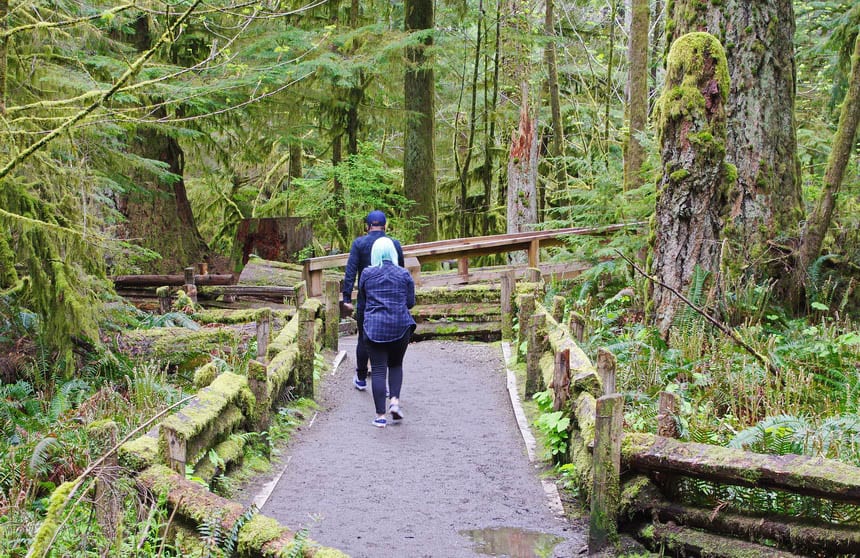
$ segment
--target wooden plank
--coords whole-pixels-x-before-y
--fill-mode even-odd
[[[724,537],[697,530],[670,524],[650,524],[639,531],[640,538],[647,541],[655,548],[661,549],[661,555],[676,556],[706,556],[710,558],[802,558],[802,555],[776,549],[771,547]]]
[[[414,256],[419,258],[423,263],[483,255],[496,254],[505,252],[531,249],[535,240],[543,246],[556,246],[565,244],[565,237],[572,235],[601,235],[628,228],[641,226],[646,223],[619,224],[602,227],[577,227],[486,236],[444,240],[403,246],[404,256]],[[308,259],[303,262],[307,270],[312,271],[345,266],[348,259],[348,254],[338,254]]]
[[[498,321],[501,315],[499,305],[494,303],[451,303],[449,304],[424,304],[413,307],[411,313],[414,319],[418,322],[435,319],[450,318],[460,319],[467,318],[463,321]]]
[[[627,466],[636,470],[674,473],[734,485],[786,490],[797,493],[860,505],[860,468],[830,459],[793,455],[774,455],[758,454],[732,448],[687,442],[646,434],[626,434],[622,458]]]

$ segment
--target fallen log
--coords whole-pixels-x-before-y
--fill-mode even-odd
[[[185,276],[180,274],[156,274],[152,275],[127,275],[115,276],[111,278],[116,287],[127,287],[131,288],[140,287],[180,286],[185,284]],[[207,274],[205,275],[194,275],[194,284],[199,286],[224,285],[230,285],[235,283],[236,277],[232,274]]]
[[[791,517],[768,517],[745,515],[721,509],[706,509],[668,501],[660,494],[658,489],[652,485],[649,489],[640,491],[627,511],[649,518],[656,518],[663,523],[673,523],[747,539],[754,542],[773,541],[780,547],[790,549],[795,552],[813,555],[823,552],[828,556],[860,553],[860,532],[855,525],[837,525]]]
[[[622,461],[630,468],[641,471],[663,472],[695,477],[733,485],[787,490],[795,493],[860,505],[860,468],[830,459],[793,455],[774,455],[758,454],[732,448],[687,442],[645,434],[626,434],[622,448]]]
[[[802,558],[802,555],[781,551],[771,547],[724,537],[697,530],[671,524],[657,524],[648,525],[641,529],[638,534],[640,539],[644,541],[653,549],[661,548],[661,555],[693,557],[722,558]]]

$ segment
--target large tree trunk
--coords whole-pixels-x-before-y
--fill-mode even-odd
[[[820,254],[825,235],[830,225],[837,195],[842,183],[845,169],[848,163],[854,144],[860,119],[860,33],[858,33],[855,42],[848,90],[842,106],[837,130],[828,160],[824,178],[824,189],[817,205],[805,227],[798,252],[797,279],[803,286],[808,284],[808,268]]]
[[[521,88],[521,100],[519,127],[513,134],[508,165],[507,212],[507,233],[530,231],[529,226],[537,223],[537,204],[536,195],[538,147],[535,118],[530,114],[528,103],[528,84],[523,82]],[[525,263],[525,255],[521,253],[512,253],[508,259],[513,263]]]
[[[412,214],[423,218],[427,221],[418,232],[417,242],[435,241],[438,235],[437,214],[434,131],[435,127],[434,72],[425,50],[432,45],[432,39],[428,38],[420,43],[406,47],[407,66],[404,77],[405,108],[407,112],[404,151],[404,183],[406,196],[415,202]],[[405,7],[405,28],[406,32],[432,29],[434,24],[434,6],[432,0],[407,0]]]
[[[649,0],[633,0],[628,47],[628,57],[629,63],[627,101],[626,111],[627,117],[627,136],[624,145],[624,191],[638,188],[643,182],[640,172],[646,152],[636,136],[646,129],[648,114],[648,56]]]
[[[726,101],[729,84],[724,51],[718,41],[708,33],[691,33],[680,38],[673,44],[668,57],[666,83],[656,107],[663,171],[657,197],[653,273],[662,283],[682,292],[687,290],[697,267],[714,272],[719,269],[720,251],[720,212],[725,181]],[[654,318],[661,333],[667,338],[679,302],[669,290],[656,284],[653,291]]]
[[[160,254],[162,258],[148,262],[139,262],[140,271],[147,273],[165,273],[178,271],[190,265],[208,260],[209,249],[198,231],[187,195],[183,178],[184,172],[184,155],[181,147],[175,139],[152,128],[142,128],[137,130],[136,138],[132,145],[134,152],[144,158],[165,163],[169,171],[176,177],[171,180],[156,176],[144,170],[136,170],[129,175],[130,182],[136,185],[137,189],[123,195],[116,201],[119,210],[127,219],[117,230],[118,237]],[[140,51],[150,49],[153,38],[148,17],[143,16],[136,20],[133,36],[127,38]],[[211,266],[212,271],[216,271],[215,266]]]
[[[549,40],[545,50],[545,60],[547,71],[547,84],[551,113],[552,142],[550,146],[550,153],[552,160],[552,166],[555,170],[556,188],[563,189],[566,182],[565,166],[562,159],[564,147],[564,127],[561,114],[556,52],[555,35],[554,0],[546,0],[544,31]],[[545,202],[541,204],[541,209],[545,211]]]
[[[795,24],[792,0],[675,0],[667,19],[671,38],[676,38],[690,31],[704,30],[714,35],[725,45],[731,83],[727,105],[727,127],[726,160],[737,168],[737,182],[729,185],[728,212],[723,233],[730,243],[729,260],[723,268],[736,273],[742,271],[757,278],[786,278],[785,267],[764,263],[778,261],[767,255],[771,239],[797,234],[803,215],[803,209],[796,150],[794,111],[795,93],[795,68],[793,40]]]

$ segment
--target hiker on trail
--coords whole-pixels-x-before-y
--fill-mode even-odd
[[[364,300],[364,334],[371,365],[373,399],[377,415],[372,424],[377,427],[386,427],[386,392],[390,393],[388,411],[393,421],[398,422],[403,418],[399,403],[403,374],[403,359],[416,324],[409,311],[415,305],[415,286],[409,271],[395,264],[398,254],[394,242],[389,237],[381,237],[373,243],[371,254],[371,266],[365,269],[359,281],[359,298]]]
[[[352,291],[355,284],[359,282],[363,271],[371,264],[371,250],[374,242],[380,238],[385,237],[386,217],[382,211],[374,210],[369,213],[365,220],[367,227],[367,233],[355,239],[351,246],[342,287],[342,300],[347,310],[353,310],[352,299]],[[368,372],[368,356],[363,328],[364,314],[364,301],[363,294],[359,291],[355,312],[358,337],[356,345],[356,367],[353,383],[356,389],[363,391],[366,389],[366,380]],[[397,262],[401,267],[405,266],[401,245],[397,240],[391,239],[395,247],[397,256]]]

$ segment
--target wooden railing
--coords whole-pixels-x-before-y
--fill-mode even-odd
[[[420,264],[449,260],[458,260],[458,273],[465,276],[469,273],[469,259],[481,256],[521,251],[527,251],[529,267],[537,267],[539,263],[539,249],[543,247],[563,245],[567,237],[574,235],[602,235],[621,230],[641,226],[645,223],[637,222],[625,224],[618,224],[600,227],[579,227],[445,240],[422,243],[403,246],[406,268],[410,270],[417,285],[420,285]],[[323,270],[334,268],[345,267],[349,254],[338,254],[304,260],[304,279],[307,283],[309,296],[321,296],[323,280]]]
[[[677,440],[677,394],[661,393],[656,435],[622,432],[624,398],[616,389],[616,359],[609,350],[599,349],[595,367],[580,349],[571,330],[582,332],[583,324],[575,314],[563,323],[563,309],[554,300],[552,310],[543,306],[539,283],[521,284],[513,288],[502,286],[503,323],[512,321],[503,306],[516,307],[519,323],[519,338],[511,341],[519,346],[526,345],[526,396],[549,387],[553,393],[554,407],[570,419],[571,427],[566,460],[573,464],[572,478],[591,504],[589,552],[597,552],[616,536],[619,524],[635,532],[640,539],[671,554],[721,556],[735,555],[771,557],[805,555],[858,555],[860,551],[860,529],[855,525],[838,525],[818,520],[744,509],[743,513],[731,510],[732,487],[746,487],[775,492],[774,499],[804,496],[825,501],[824,507],[837,505],[860,506],[860,468],[831,459],[794,455],[759,454],[738,449]],[[725,495],[711,508],[681,503],[676,496],[681,489],[707,481]],[[510,340],[509,329],[502,327]],[[718,546],[727,553],[717,553]]]

